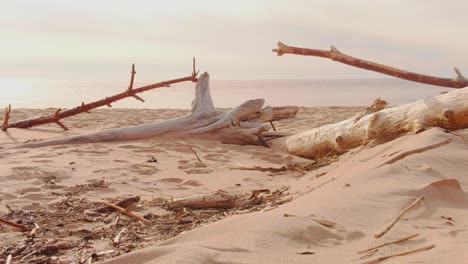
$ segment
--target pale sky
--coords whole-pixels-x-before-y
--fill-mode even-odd
[[[159,80],[184,76],[191,72],[191,56],[196,56],[199,68],[208,71],[214,79],[302,79],[325,78],[381,78],[385,76],[354,68],[319,58],[288,55],[277,57],[271,50],[278,40],[291,45],[322,49],[328,49],[331,44],[351,55],[422,73],[446,77],[454,77],[453,67],[457,66],[468,76],[468,0],[390,0],[386,1],[370,0],[353,1],[349,0],[305,1],[286,0],[186,1],[169,0],[111,1],[83,0],[77,1],[55,0],[0,0],[0,30],[2,38],[0,42],[0,77],[95,79],[128,79],[130,64],[135,61],[137,68],[137,78]]]

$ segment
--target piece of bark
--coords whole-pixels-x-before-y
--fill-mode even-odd
[[[8,120],[6,117],[2,130],[6,131],[9,128],[26,128],[51,123],[56,123],[65,130],[68,130],[64,124],[59,121],[61,119],[76,115],[81,113],[88,112],[93,109],[103,106],[111,106],[111,103],[130,97],[133,97],[143,102],[145,101],[136,94],[154,89],[164,87],[168,87],[172,84],[189,81],[196,82],[198,72],[193,71],[191,76],[165,81],[133,89],[133,82],[135,73],[134,65],[132,65],[132,72],[130,86],[124,92],[105,98],[101,100],[86,104],[83,102],[80,106],[62,111],[59,109],[52,115],[45,116],[13,122],[8,124]]]
[[[356,58],[343,53],[332,46],[329,50],[324,50],[312,49],[289,46],[281,42],[278,42],[278,47],[272,51],[276,52],[278,56],[282,56],[284,54],[290,54],[321,57],[326,58],[355,67],[377,72],[398,78],[421,83],[452,88],[463,88],[468,86],[468,79],[463,76],[459,70],[455,68],[456,78],[441,78],[412,72],[387,66],[377,63]]]
[[[399,212],[399,213],[382,231],[375,234],[375,238],[379,238],[386,234],[404,214],[412,208],[417,204],[424,199],[424,196],[419,196],[409,205]]]

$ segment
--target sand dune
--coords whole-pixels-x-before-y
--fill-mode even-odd
[[[287,186],[289,194],[294,200],[271,210],[231,215],[219,221],[202,225],[172,238],[148,240],[143,249],[114,253],[120,256],[103,263],[361,263],[376,258],[432,244],[437,246],[429,251],[386,261],[392,263],[468,263],[468,255],[464,254],[468,239],[468,195],[463,191],[468,189],[468,130],[447,133],[437,128],[415,135],[405,136],[382,145],[352,150],[328,166],[301,174],[294,173],[272,174],[267,172],[232,170],[239,164],[246,166],[278,167],[291,162],[302,162],[307,160],[282,153],[275,153],[263,147],[226,145],[211,141],[194,141],[178,142],[150,140],[107,144],[89,144],[74,146],[56,146],[34,149],[12,149],[8,147],[28,141],[62,136],[100,129],[152,122],[185,114],[184,110],[114,110],[97,110],[91,115],[81,115],[65,120],[72,132],[63,132],[51,125],[25,130],[12,129],[0,135],[0,181],[0,216],[7,213],[6,205],[32,211],[45,209],[49,205],[63,201],[64,197],[86,198],[92,200],[109,200],[138,194],[144,201],[212,192],[221,189],[228,192],[240,194],[263,188],[274,190]],[[359,112],[360,108],[303,108],[295,119],[281,121],[275,126],[282,131],[298,132],[315,126],[338,121]],[[416,197],[423,195],[424,200],[406,213],[382,238],[375,239],[373,235],[380,231],[405,207]],[[389,241],[404,237],[419,232],[419,237],[397,244],[383,247],[369,256],[355,252]],[[4,249],[21,236],[0,225],[0,249]],[[84,229],[94,231],[102,229],[104,224],[97,221],[89,224],[78,222],[66,227],[66,232],[76,232]],[[113,249],[111,237],[91,242],[89,252]],[[61,251],[55,254],[66,263],[76,261],[74,251]],[[158,215],[167,214],[163,209],[147,206],[143,202],[139,214],[151,212]],[[19,118],[42,113],[46,110],[20,110],[12,116]],[[198,153],[204,164],[199,163],[189,146]],[[60,233],[59,238],[69,233]]]

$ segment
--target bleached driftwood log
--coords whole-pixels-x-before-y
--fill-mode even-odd
[[[298,111],[298,107],[291,107],[287,109],[277,109],[270,107],[261,108],[264,104],[264,99],[258,99],[250,100],[227,112],[222,112],[214,109],[209,86],[209,76],[207,72],[200,76],[195,88],[196,95],[192,105],[192,110],[189,115],[153,124],[147,124],[133,127],[112,129],[93,133],[43,141],[25,144],[19,147],[38,147],[63,144],[76,144],[102,142],[124,141],[135,140],[158,137],[171,137],[172,139],[189,138],[214,139],[227,143],[244,144],[254,144],[267,145],[266,141],[262,138],[262,133],[270,129],[270,125],[264,123],[273,120],[294,116]]]
[[[344,121],[316,128],[294,135],[273,140],[269,142],[271,146],[285,151],[294,155],[310,158],[315,158],[331,154],[341,154],[352,148],[364,145],[371,141],[378,143],[385,142],[406,134],[414,134],[433,127],[439,127],[450,130],[468,128],[468,88],[464,88],[404,105],[383,109],[387,103],[383,101],[377,101],[370,107],[361,113]]]
[[[461,89],[415,102],[391,108],[384,109],[387,103],[381,100],[376,100],[373,105],[369,107],[362,112],[346,120],[293,135],[265,133],[270,127],[266,122],[286,116],[290,117],[297,112],[297,108],[290,108],[291,114],[284,115],[284,109],[266,107],[262,109],[264,103],[263,99],[250,100],[227,112],[222,112],[214,109],[209,87],[209,75],[205,72],[199,79],[196,86],[196,97],[192,104],[192,110],[189,115],[153,124],[147,124],[133,127],[112,129],[88,134],[24,144],[19,147],[38,147],[62,144],[75,144],[101,142],[126,141],[159,137],[170,137],[171,139],[196,138],[218,140],[225,143],[242,144],[252,144],[270,146],[283,150],[291,154],[309,158],[316,158],[332,154],[341,154],[352,148],[364,145],[371,141],[378,143],[385,142],[406,134],[413,134],[432,127],[439,127],[450,130],[468,128],[468,88]]]

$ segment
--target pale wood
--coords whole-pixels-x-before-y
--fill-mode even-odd
[[[213,193],[197,195],[173,199],[170,203],[170,207],[185,207],[198,209],[209,208],[222,208],[226,209],[233,208],[241,204],[241,200],[236,196],[220,190]]]
[[[379,238],[386,234],[396,223],[403,215],[417,204],[424,199],[424,196],[419,196],[409,205],[399,212],[399,213],[382,231],[374,235],[375,238]]]
[[[262,109],[264,103],[263,99],[250,100],[227,112],[222,112],[215,109],[211,98],[208,73],[204,73],[199,78],[195,88],[195,98],[192,103],[192,109],[189,115],[153,124],[147,124],[133,127],[112,129],[93,133],[64,138],[41,141],[25,144],[19,147],[38,147],[62,144],[77,144],[101,142],[125,141],[161,137],[159,138],[169,137],[172,139],[191,139],[195,138],[219,140],[224,143],[246,144],[269,145],[261,135],[270,129],[269,125],[264,123],[274,119],[289,118],[297,114],[298,108],[293,107],[285,108],[278,108],[266,107]]]
[[[291,154],[309,158],[316,158],[332,154],[341,154],[349,150],[366,144],[370,142],[382,143],[407,134],[415,134],[433,127],[438,127],[449,130],[468,128],[468,87],[424,99],[411,103],[389,108],[382,109],[383,103],[377,103],[375,107],[370,107],[361,113],[355,116],[337,123],[326,125],[293,135],[276,139],[269,141],[272,147],[282,150]]]
[[[384,243],[367,249],[362,250],[357,252],[357,254],[360,254],[364,253],[377,249],[388,245],[400,243],[408,240],[415,237],[419,236],[419,233],[417,233],[412,235],[400,239]]]
[[[348,55],[341,52],[333,46],[328,50],[311,49],[289,46],[281,42],[277,43],[278,48],[272,50],[276,52],[278,56],[282,56],[284,54],[290,54],[321,57],[326,58],[355,67],[377,72],[403,79],[416,82],[452,88],[463,88],[468,86],[468,79],[464,77],[458,69],[454,68],[456,74],[456,78],[442,78],[411,72],[404,70],[391,67],[377,63],[356,58]]]
[[[390,255],[377,258],[363,263],[361,264],[373,264],[378,263],[384,260],[396,257],[401,256],[409,255],[414,253],[418,253],[422,252],[427,251],[435,247],[435,243],[431,245],[415,249]]]

